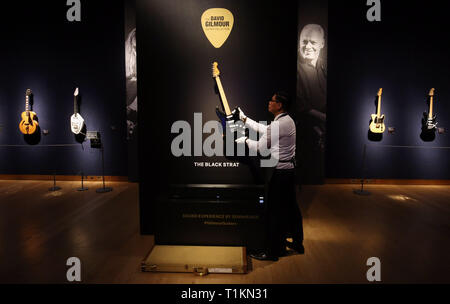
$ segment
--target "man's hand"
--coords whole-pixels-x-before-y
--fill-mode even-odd
[[[244,122],[244,124],[247,117],[244,113],[240,108],[241,107],[236,107],[232,112],[232,114],[235,118],[235,120],[240,120]]]
[[[239,138],[234,141],[238,144],[245,144],[247,139],[247,137],[243,136]]]

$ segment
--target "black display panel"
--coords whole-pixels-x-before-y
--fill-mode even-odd
[[[191,127],[192,139],[190,152],[194,155],[194,133],[198,134],[206,122],[218,120],[214,109],[221,104],[215,89],[215,83],[211,73],[211,66],[214,61],[218,61],[221,72],[221,79],[230,107],[240,106],[246,114],[258,121],[271,121],[267,108],[268,101],[275,91],[283,89],[295,93],[296,27],[296,4],[256,4],[249,2],[209,1],[138,1],[138,59],[139,71],[138,90],[140,102],[139,123],[146,131],[142,134],[140,143],[143,159],[144,173],[151,171],[158,176],[158,180],[166,184],[212,183],[241,184],[259,182],[246,164],[228,168],[200,167],[195,163],[231,162],[226,157],[208,157],[202,152],[202,156],[174,156],[171,150],[171,143],[180,133],[171,133],[171,126],[178,121],[186,121]],[[230,35],[221,48],[216,48],[209,42],[202,29],[201,16],[209,8],[226,8],[234,15],[234,25]],[[194,113],[201,113],[202,123],[194,126]],[[202,134],[202,143],[211,134]]]
[[[259,161],[245,163],[224,157],[190,156],[177,157],[171,152],[172,141],[180,134],[171,132],[172,126],[178,121],[186,121],[192,127],[191,152],[194,156],[194,134],[209,121],[218,121],[215,109],[221,106],[211,68],[214,61],[219,62],[220,76],[230,108],[240,106],[245,113],[255,120],[269,122],[272,118],[267,110],[268,102],[276,91],[283,90],[295,95],[297,16],[297,5],[296,1],[284,3],[256,3],[249,1],[155,1],[139,0],[137,4],[137,49],[139,77],[138,82],[139,118],[140,175],[141,231],[148,232],[154,229],[152,216],[156,216],[155,201],[160,194],[169,192],[169,185],[178,184],[264,184],[263,176],[259,171]],[[233,14],[234,25],[228,38],[220,48],[215,48],[204,33],[201,20],[202,14],[210,8],[225,8]],[[194,127],[194,113],[201,115],[202,121]],[[232,167],[212,167],[216,164],[232,163]],[[200,134],[202,144],[212,134]],[[167,215],[167,210],[158,215]]]

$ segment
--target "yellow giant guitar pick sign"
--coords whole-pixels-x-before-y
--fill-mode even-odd
[[[201,22],[203,30],[206,36],[211,43],[215,48],[220,48],[225,42],[229,36],[233,27],[234,22],[234,18],[232,14],[229,10],[222,8],[212,8],[207,10],[202,14],[201,18]]]

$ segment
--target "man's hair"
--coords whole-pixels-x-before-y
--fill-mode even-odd
[[[309,24],[305,26],[304,26],[300,34],[300,37],[302,33],[307,32],[315,31],[320,33],[320,34],[323,38],[325,41],[325,32],[322,26],[317,24]]]
[[[274,99],[278,102],[283,104],[282,105],[283,110],[288,111],[290,107],[291,102],[290,97],[288,93],[284,91],[279,91],[275,93],[276,98]]]

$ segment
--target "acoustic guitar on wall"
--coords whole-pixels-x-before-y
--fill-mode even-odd
[[[371,117],[372,117],[370,125],[370,131],[373,133],[378,133],[376,134],[384,133],[385,129],[384,118],[385,120],[385,114],[381,115],[381,104],[382,88],[380,88],[377,94],[378,97],[377,114],[372,114]]]
[[[77,87],[74,93],[74,113],[71,117],[71,131],[76,135],[80,134],[84,126],[84,120],[80,114],[78,112],[78,102],[79,90]]]
[[[434,93],[435,89],[433,87],[429,92],[429,113],[425,112],[423,113],[422,124],[422,129],[425,131],[435,131],[437,126],[436,115],[433,115],[433,105]]]
[[[31,110],[30,101],[32,94],[31,90],[27,88],[26,93],[26,97],[25,110],[21,115],[22,120],[19,124],[19,128],[22,133],[26,135],[30,135],[35,133],[38,128],[39,123],[38,125],[37,117],[36,113]]]

